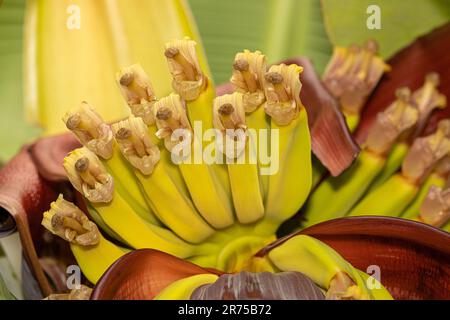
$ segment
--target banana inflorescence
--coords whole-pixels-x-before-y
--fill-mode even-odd
[[[437,129],[434,134],[424,137],[416,139],[405,158],[402,164],[402,171],[392,176],[385,182],[369,194],[351,210],[350,215],[377,215],[398,216],[414,199],[419,191],[420,187],[437,164],[449,154],[450,150],[450,119],[440,121]]]
[[[333,218],[337,218],[346,215],[349,211],[360,199],[364,194],[370,184],[382,170],[392,146],[401,134],[412,127],[418,121],[418,112],[409,102],[410,91],[406,88],[402,88],[397,91],[397,100],[390,105],[386,110],[379,114],[374,125],[370,131],[366,142],[361,153],[355,162],[348,170],[338,177],[330,177],[323,181],[313,193],[309,199],[305,211],[306,225],[310,225]],[[324,199],[329,199],[332,201],[324,201]]]
[[[381,58],[376,55],[378,51],[378,45],[376,41],[372,40],[368,40],[363,47],[356,45],[352,45],[347,48],[343,47],[336,47],[323,75],[323,83],[333,96],[339,101],[341,109],[346,118],[348,127],[352,131],[356,128],[359,122],[360,114],[362,108],[384,73],[391,69]]]
[[[215,97],[213,83],[202,70],[202,62],[197,59],[196,42],[186,39],[168,42],[164,49],[175,92],[163,97],[156,96],[149,78],[138,64],[121,69],[116,78],[121,93],[131,112],[129,117],[109,125],[85,102],[65,115],[63,121],[84,146],[73,151],[64,159],[64,167],[73,186],[84,197],[90,216],[105,233],[130,249],[151,248],[163,251],[206,267],[214,267],[225,271],[254,270],[273,270],[272,266],[261,260],[249,262],[249,257],[274,240],[278,227],[298,211],[309,193],[311,182],[311,148],[306,110],[300,100],[302,68],[296,65],[275,65],[267,69],[265,56],[260,52],[243,51],[235,56],[231,81],[235,88],[235,93]],[[105,239],[89,245],[89,250],[63,235],[71,244],[78,262],[93,284],[98,277],[123,250]],[[91,255],[103,256],[110,254],[106,263],[95,265]],[[44,221],[44,225],[56,234],[61,235],[52,226]],[[65,201],[65,205],[82,214],[74,205]],[[76,232],[82,235],[82,229],[78,228]]]

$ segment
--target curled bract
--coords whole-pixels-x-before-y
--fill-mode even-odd
[[[215,98],[213,104],[213,121],[214,127],[218,130],[216,140],[220,152],[221,152],[229,158],[232,159],[240,156],[243,152],[247,141],[246,136],[245,111],[243,103],[243,95],[236,91],[235,93],[222,95]]]
[[[43,216],[42,225],[52,233],[71,243],[83,246],[90,246],[97,245],[100,240],[100,236],[99,231],[95,223],[89,220],[87,216],[76,206],[72,203],[64,199],[62,193],[56,201],[52,202],[48,211],[44,212]]]
[[[299,77],[304,68],[294,64],[288,65],[282,64],[271,66],[269,70],[265,75],[265,93],[267,101],[266,100],[265,110],[268,115],[271,116],[277,125],[287,125],[297,117],[301,109],[304,108],[301,102],[300,97],[301,83]]]
[[[187,139],[191,140],[192,130],[191,126],[186,113],[186,109],[184,103],[179,95],[173,93],[168,96],[161,99],[155,104],[153,109],[156,125],[158,129],[156,133],[157,137],[164,140],[165,147],[170,151],[178,144],[184,140],[182,139]]]
[[[168,62],[169,69],[173,77],[172,85],[174,89],[184,100],[189,101],[195,100],[206,87],[208,82],[207,78],[201,70],[196,52],[196,42],[187,38],[180,40],[176,40],[166,43],[164,53]]]
[[[123,155],[130,163],[144,175],[148,175],[152,173],[155,165],[156,165],[160,158],[160,153],[159,149],[152,141],[150,135],[149,137],[148,128],[141,117],[130,116],[130,118],[113,124],[112,127],[116,140]]]
[[[108,203],[112,200],[114,192],[114,182],[112,177],[95,154],[85,147],[73,150],[66,158],[65,156],[63,165],[68,177],[74,188],[85,196],[89,201],[94,202]]]
[[[411,147],[402,164],[402,174],[414,183],[422,180],[433,168],[440,160],[449,154],[450,150],[450,120],[446,119],[439,122],[436,132],[428,136],[416,139]]]
[[[113,135],[111,129],[87,102],[82,102],[78,107],[69,111],[64,115],[63,120],[67,128],[72,131],[82,144],[88,148],[93,152],[104,159],[108,159],[112,157],[113,151],[112,145],[113,141]]]
[[[133,115],[137,117],[141,117],[147,125],[154,125],[154,120],[152,107],[156,100],[153,88],[149,79],[142,67],[138,64],[134,64],[121,70],[117,75],[117,79],[122,95],[130,108]]]
[[[335,47],[333,55],[324,73],[323,79],[323,83],[333,96],[339,99],[343,111],[348,114],[359,114],[360,111],[366,100],[381,78],[384,73],[391,69],[381,58],[376,55],[378,51],[378,44],[373,40],[368,40],[362,48],[356,45],[352,45],[348,47]]]
[[[258,51],[252,52],[248,50],[244,50],[244,52],[237,53],[234,60],[232,77],[230,81],[234,86],[236,91],[243,94],[243,104],[246,112],[249,113],[253,111],[261,105],[265,101],[264,86],[264,78],[266,71],[266,57]]]
[[[387,109],[377,115],[376,121],[371,128],[366,143],[367,149],[380,155],[387,155],[394,143],[401,134],[416,124],[419,117],[419,112],[410,102],[410,90],[407,88],[401,88],[397,90],[397,100],[392,103]]]

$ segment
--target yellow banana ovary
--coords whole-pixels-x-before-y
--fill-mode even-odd
[[[393,147],[386,161],[385,166],[382,171],[373,182],[369,188],[368,193],[374,190],[383,183],[398,170],[410,147],[408,139],[415,136],[421,132],[433,110],[437,108],[441,109],[446,107],[446,97],[437,90],[439,83],[439,74],[432,72],[426,76],[423,86],[413,93],[411,99],[411,104],[416,107],[419,113],[419,118],[415,127],[405,132],[399,140]]]
[[[311,278],[314,282],[325,290],[327,299],[356,299],[360,300],[375,299],[376,296],[386,299],[393,299],[386,289],[380,285],[379,288],[369,289],[366,280],[367,275],[362,276],[361,271],[357,270],[346,261],[335,251],[320,241],[308,236],[303,235],[299,235],[291,238],[271,250],[268,255],[270,262],[278,269],[282,271],[295,271],[300,272]],[[376,295],[374,291],[380,291]]]
[[[203,139],[203,130],[213,128],[211,108],[214,96],[214,88],[212,83],[202,71],[197,56],[195,42],[188,39],[171,41],[165,45],[166,49],[164,53],[167,58],[169,69],[173,77],[172,87],[180,96],[172,95],[170,100],[164,100],[176,105],[183,103],[179,97],[186,101],[186,113],[191,126],[195,129],[198,123],[202,130],[194,130],[192,137],[192,152],[189,156],[190,163],[183,163],[179,166],[193,201],[195,205],[205,219],[213,226],[220,229],[232,225],[234,221],[230,186],[225,166],[218,164],[205,165],[202,151],[206,144]],[[164,107],[163,102],[157,102],[158,109]],[[158,123],[168,122],[163,120]],[[178,128],[170,128],[174,131]],[[171,126],[165,123],[166,127]]]
[[[219,146],[227,161],[234,206],[238,220],[244,224],[255,222],[264,216],[264,208],[256,156],[256,139],[255,134],[249,133],[245,121],[245,111],[243,103],[243,94],[236,92],[234,94],[230,94],[217,97],[214,101],[213,111],[215,128],[218,129]]]
[[[271,154],[277,155],[278,166],[275,167],[275,172],[270,173],[268,184],[268,189],[265,206],[266,210],[266,220],[277,228],[281,223],[294,215],[301,207],[309,194],[312,176],[311,169],[311,148],[307,114],[305,109],[300,100],[301,81],[299,77],[303,69],[296,65],[283,65],[272,65],[265,77],[265,90],[266,98],[265,111],[271,118],[271,135],[278,134],[278,143],[271,143],[270,150]]]
[[[339,100],[342,112],[344,113],[350,131],[354,131],[358,124],[360,112],[370,94],[374,89],[384,73],[391,69],[381,58],[376,55],[378,51],[378,44],[373,40],[368,40],[362,48],[356,45],[352,45],[347,48],[343,47],[336,47],[323,75],[323,83],[333,96]]]
[[[439,122],[437,130],[434,134],[424,137],[416,139],[410,149],[402,164],[402,171],[394,175],[379,187],[366,196],[360,203],[353,208],[349,215],[351,216],[368,215],[384,215],[388,216],[399,215],[413,200],[417,194],[421,185],[439,161],[450,154],[450,120],[446,119]]]
[[[47,230],[69,242],[72,251],[79,266],[89,281],[95,284],[111,264],[127,252],[128,250],[119,247],[104,238],[98,230],[97,227],[80,209],[70,202],[65,200],[61,194],[56,201],[51,204],[51,209],[43,214],[42,224]]]
[[[359,200],[363,196],[365,191],[373,180],[379,173],[385,164],[386,158],[392,146],[400,135],[406,130],[412,127],[418,120],[418,113],[416,109],[409,104],[409,89],[402,88],[397,91],[397,100],[392,103],[384,112],[379,113],[375,123],[371,129],[365,146],[355,163],[345,172],[338,177],[329,177],[319,185],[308,200],[304,213],[304,217],[306,220],[305,226],[309,226],[330,219],[344,216]],[[328,198],[331,201],[323,201]]]
[[[269,163],[263,163],[262,158],[270,149],[270,143],[267,132],[270,128],[270,124],[269,119],[264,110],[265,97],[264,90],[264,77],[267,70],[265,55],[258,51],[252,52],[245,50],[236,54],[233,66],[233,73],[230,81],[233,85],[236,91],[243,94],[243,103],[246,115],[246,122],[247,128],[255,130],[256,138],[259,143],[257,148],[259,157],[257,157],[259,178],[261,186],[261,190],[263,201],[265,201],[268,188],[268,174],[262,174],[262,168]]]

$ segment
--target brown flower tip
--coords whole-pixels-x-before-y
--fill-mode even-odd
[[[234,108],[231,103],[226,103],[219,107],[218,112],[222,115],[230,115],[234,112]]]
[[[234,62],[233,67],[234,69],[238,71],[248,71],[249,69],[249,64],[246,60],[242,59],[238,59]]]
[[[174,47],[170,47],[165,50],[164,54],[167,58],[171,58],[172,59],[180,53],[179,49]]]
[[[159,109],[156,114],[156,118],[159,120],[163,120],[167,121],[172,115],[172,113],[170,109],[165,107],[163,107]]]
[[[129,129],[122,127],[124,128],[120,128],[115,135],[116,139],[121,139],[119,140],[128,139],[132,134],[131,130],[129,130]]]
[[[274,72],[270,72],[265,75],[265,79],[269,82],[273,84],[281,84],[283,81],[283,77],[280,73]]]
[[[121,76],[119,81],[121,85],[125,86],[129,86],[132,82],[134,79],[134,74],[131,72],[126,72]]]

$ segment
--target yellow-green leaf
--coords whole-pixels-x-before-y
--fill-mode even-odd
[[[438,26],[450,21],[450,9],[449,0],[346,0],[322,0],[325,25],[331,41],[335,44],[344,46],[354,43],[363,43],[369,38],[376,39],[380,45],[380,53],[382,57],[387,58],[410,43],[416,38],[429,32]],[[376,26],[373,19],[377,19],[378,9],[379,7],[380,29],[369,29],[367,25],[367,19],[371,28]]]

